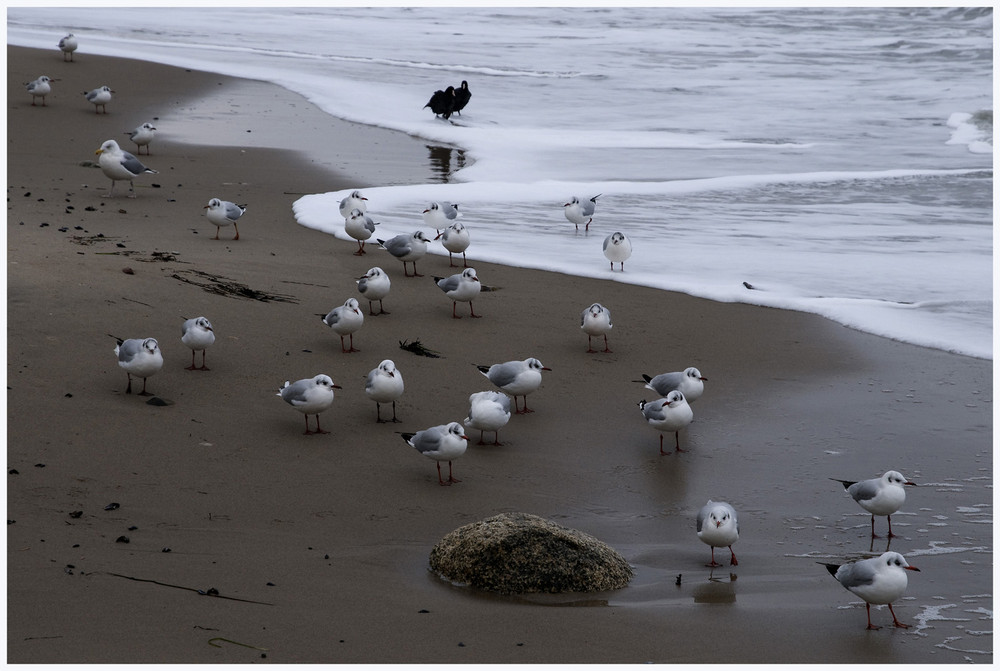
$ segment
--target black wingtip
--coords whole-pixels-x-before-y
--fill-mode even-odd
[[[852,485],[857,483],[853,481],[845,481],[840,479],[834,478],[828,478],[830,479],[839,482],[843,485],[845,489],[847,489]]]
[[[826,567],[830,574],[835,577],[837,572],[840,567],[840,565],[821,562],[817,562]]]
[[[652,377],[648,375],[644,374],[641,375],[641,376],[646,383],[648,383],[651,381]]]

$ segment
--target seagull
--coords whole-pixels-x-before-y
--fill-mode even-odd
[[[149,122],[146,122],[131,131],[124,133],[129,135],[131,140],[137,145],[137,153],[141,153],[141,149],[144,145],[147,149],[146,154],[149,155],[149,145],[154,137],[154,133],[157,129]]]
[[[209,320],[203,316],[185,320],[182,326],[182,342],[192,350],[192,364],[185,369],[209,371],[205,364],[206,349],[215,342],[215,336],[213,328]],[[195,355],[198,350],[202,350],[202,364],[200,368],[195,368]]]
[[[474,314],[473,299],[481,292],[481,284],[474,268],[466,268],[462,273],[452,275],[446,278],[434,277],[436,284],[447,296],[453,300],[453,318],[460,319],[461,317],[457,315],[457,302],[470,302],[470,317],[479,318],[483,315]]]
[[[359,190],[354,190],[340,202],[339,209],[340,213],[346,220],[350,215],[353,209],[357,209],[364,213],[367,211],[366,199]]]
[[[287,381],[279,390],[277,394],[290,405],[304,414],[306,425],[305,435],[330,433],[320,428],[319,419],[319,414],[332,406],[334,399],[334,389],[342,388],[335,384],[330,377],[324,374],[319,374],[312,378],[301,379],[291,384]],[[316,415],[316,431],[310,431],[308,419],[309,415]]]
[[[401,433],[403,439],[422,454],[437,461],[437,467],[440,485],[449,485],[460,481],[454,478],[452,474],[452,460],[461,456],[465,453],[469,439],[465,434],[462,425],[457,422],[452,422],[446,425],[435,426],[415,433]],[[441,467],[441,461],[448,461],[449,467],[449,477],[447,481],[442,480]]]
[[[899,510],[906,498],[905,485],[915,486],[915,483],[909,481],[898,471],[889,470],[879,478],[870,479],[859,482],[841,480],[834,478],[830,479],[840,482],[855,501],[863,508],[871,514],[871,538],[878,538],[874,528],[876,515],[887,517],[889,538],[895,537],[891,529],[891,515]]]
[[[684,451],[679,446],[679,431],[689,425],[693,419],[693,413],[684,396],[679,390],[673,390],[665,397],[652,402],[640,401],[638,405],[640,409],[650,426],[662,432],[675,432],[675,451],[680,452]],[[660,437],[660,456],[668,454],[663,449],[663,433]]]
[[[908,582],[906,571],[920,571],[916,567],[909,565],[903,556],[897,552],[889,551],[877,557],[840,565],[823,563],[831,574],[845,588],[865,600],[868,619],[867,629],[876,630],[882,627],[871,624],[870,611],[871,604],[879,605],[884,604],[888,605],[895,626],[901,628],[910,627],[897,619],[891,605],[905,593]]]
[[[103,108],[103,113],[107,113],[105,105],[113,99],[111,94],[115,92],[105,85],[84,93],[86,97],[87,101],[95,105],[95,113],[100,113]]]
[[[526,396],[539,388],[542,380],[541,371],[551,371],[536,358],[529,358],[522,361],[510,361],[489,366],[477,365],[477,369],[499,388],[515,398],[515,414],[522,414],[534,412],[527,407]],[[518,409],[517,396],[524,396],[524,409]]]
[[[375,232],[375,226],[379,224],[358,208],[353,208],[345,219],[345,230],[348,235],[358,241],[359,249],[353,254],[358,256],[366,254],[364,249],[365,241],[369,239]]]
[[[72,62],[74,59],[74,52],[78,47],[78,43],[73,33],[71,33],[60,39],[58,45],[64,56],[64,61],[68,61]]]
[[[564,204],[564,214],[569,221],[575,224],[577,231],[580,224],[585,226],[585,230],[589,230],[589,225],[592,221],[592,217],[594,213],[597,199],[602,194],[598,194],[587,201],[582,201],[576,196],[572,197],[570,201]]]
[[[209,202],[203,209],[207,210],[206,215],[209,221],[217,227],[217,234],[214,239],[218,241],[222,226],[234,225],[235,235],[233,240],[239,240],[239,234],[237,222],[245,212],[248,206],[244,205],[238,205],[232,202],[222,200],[218,198],[212,198]]]
[[[357,352],[353,345],[353,333],[360,329],[363,324],[364,318],[363,312],[359,309],[359,302],[354,298],[349,298],[343,305],[336,307],[326,315],[322,317],[322,321],[335,331],[341,339],[343,353]],[[345,348],[344,335],[350,336],[350,348]]]
[[[392,422],[399,422],[396,416],[396,409],[395,402],[402,396],[404,389],[404,383],[401,373],[397,370],[393,361],[386,359],[368,373],[366,380],[365,392],[368,397],[377,403],[377,423],[382,423],[390,420],[380,420],[380,404],[392,402],[393,411]]]
[[[42,99],[42,106],[46,106],[46,97],[51,91],[50,83],[57,80],[44,75],[25,85],[27,90],[32,97],[32,106],[35,106],[35,99],[39,97]]]
[[[99,164],[104,174],[112,180],[112,186],[106,197],[112,197],[116,181],[130,181],[130,197],[135,198],[133,179],[142,174],[158,174],[158,171],[146,167],[131,153],[121,150],[118,144],[113,140],[108,140],[94,153],[100,155]]]
[[[452,254],[462,253],[463,257],[463,267],[468,267],[465,251],[469,246],[471,241],[469,233],[465,226],[460,222],[455,222],[446,228],[435,237],[435,240],[442,239],[442,244],[449,253],[449,267],[456,265],[452,261]]]
[[[468,82],[463,80],[459,88],[454,91],[455,100],[454,103],[454,112],[458,113],[461,116],[460,112],[468,103],[471,98]]]
[[[449,85],[444,91],[439,90],[434,93],[424,108],[430,107],[435,115],[448,119],[454,110],[455,100],[455,88]]]
[[[648,384],[644,385],[664,398],[671,391],[676,389],[682,392],[686,400],[691,403],[700,398],[704,390],[704,382],[708,380],[694,367],[689,367],[681,372],[673,372],[660,374],[653,377],[643,374],[643,380]]]
[[[463,215],[458,211],[459,204],[443,202],[434,202],[421,212],[426,224],[436,230],[446,227],[456,222],[456,220]]]
[[[463,422],[466,427],[481,430],[481,435],[478,444],[483,446],[483,432],[492,431],[495,435],[494,445],[499,446],[503,444],[498,441],[498,430],[507,424],[510,418],[510,399],[507,395],[494,391],[483,391],[471,394],[469,398],[470,408],[468,415]]]
[[[603,335],[605,344],[604,353],[610,353],[607,340],[607,333],[611,330],[612,326],[611,315],[610,311],[599,303],[594,303],[584,310],[581,315],[581,328],[588,336],[588,353],[594,353],[598,351],[592,348],[591,340],[593,336]]]
[[[428,240],[420,230],[410,234],[400,234],[388,240],[378,239],[379,244],[392,255],[404,263],[404,276],[410,277],[406,265],[408,261],[413,263],[413,277],[422,277],[422,275],[416,272],[416,262],[426,254]]]
[[[700,509],[697,515],[696,527],[699,539],[712,547],[711,563],[706,566],[715,567],[722,566],[714,561],[714,547],[728,547],[731,553],[730,565],[739,565],[731,546],[739,539],[739,529],[736,512],[730,504],[723,502],[715,502],[708,500],[707,504]]]
[[[163,365],[163,360],[156,338],[120,340],[114,351],[118,359],[118,365],[126,371],[128,378],[127,394],[131,393],[132,375],[143,378],[143,387],[139,395],[144,396],[153,395],[146,391],[146,380],[161,369]]]
[[[611,264],[611,270],[614,271],[614,262],[619,262],[621,271],[624,272],[624,261],[630,257],[632,253],[632,246],[629,238],[620,232],[616,232],[606,237],[603,243],[603,250],[604,254]]]
[[[382,307],[382,299],[388,295],[391,285],[390,277],[379,267],[374,267],[368,270],[366,274],[357,280],[358,291],[363,297],[368,299],[371,315],[382,314],[390,314]],[[373,301],[377,300],[380,304],[380,313],[375,313],[373,309]]]

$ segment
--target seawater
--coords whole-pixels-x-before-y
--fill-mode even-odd
[[[426,228],[420,213],[433,201],[457,202],[473,238],[469,258],[679,291],[720,301],[735,301],[817,313],[851,327],[898,340],[982,358],[992,359],[993,19],[991,8],[590,8],[60,8],[8,8],[8,44],[52,49],[67,31],[77,34],[81,54],[91,53],[140,59],[274,82],[306,97],[331,116],[396,130],[463,150],[442,161],[436,183],[408,185],[361,184],[382,238]],[[344,192],[305,195],[293,205],[298,223],[347,240],[336,206]],[[461,115],[444,122],[423,107],[433,91],[468,80],[473,98]],[[571,197],[601,194],[591,230],[577,232],[561,207]],[[616,230],[627,234],[635,249],[623,272],[613,271],[602,253],[603,239]]]

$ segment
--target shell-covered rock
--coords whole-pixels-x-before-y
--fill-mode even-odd
[[[490,518],[463,526],[443,537],[430,553],[430,567],[445,579],[501,594],[587,592],[614,590],[625,587],[634,574],[628,562],[614,549],[590,535],[558,525],[538,516],[522,513],[504,513]]]

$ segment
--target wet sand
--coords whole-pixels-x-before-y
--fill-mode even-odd
[[[290,207],[299,194],[442,179],[432,151],[414,137],[371,129],[355,144],[353,130],[276,86],[77,52],[77,63],[62,63],[60,51],[8,48],[8,661],[12,663],[704,663],[984,663],[992,661],[992,363],[858,333],[816,316],[738,304],[722,304],[658,290],[475,262],[484,284],[500,287],[474,304],[482,319],[452,320],[450,303],[429,277],[453,272],[439,247],[418,265],[425,278],[403,278],[402,264],[372,245],[366,257],[353,256],[356,245],[297,225]],[[494,598],[444,583],[426,568],[430,548],[453,528],[506,511],[533,513],[593,535],[617,548],[637,570],[631,586],[611,593],[522,598]],[[893,521],[892,547],[921,569],[894,610],[912,628],[865,631],[864,603],[839,586],[818,562],[840,563],[883,551],[887,541],[869,539],[869,518],[831,478],[864,480],[891,468],[919,483]],[[535,413],[511,418],[498,447],[473,445],[453,466],[461,484],[439,487],[435,467],[396,434],[465,418],[469,393],[492,388],[473,366],[531,356],[552,369],[528,402]],[[685,453],[659,456],[657,432],[645,424],[636,403],[656,397],[635,379],[694,365],[709,379],[691,426],[680,434]],[[391,274],[390,314],[367,318],[349,355],[317,315],[357,295],[354,279],[376,264]],[[135,200],[120,183],[112,199],[93,152],[108,138],[135,153],[124,132],[157,116],[165,121],[144,163],[160,172],[137,179]],[[695,535],[694,516],[708,498],[731,502],[740,513],[739,566],[710,570],[709,549]],[[148,385],[165,407],[128,394],[109,336],[158,338],[166,364]],[[279,384],[326,372],[343,388],[321,420],[329,435],[303,435],[303,416],[275,396]],[[365,374],[385,358],[393,358],[407,385],[396,424],[375,424],[375,405],[363,392]],[[185,114],[214,119],[235,114],[248,143],[216,146],[181,143]],[[207,315],[218,332],[204,372],[186,370],[191,352],[179,341],[182,319]],[[596,300],[613,310],[612,353],[588,354],[579,312]],[[249,204],[237,242],[225,228],[218,242],[202,208],[212,196]],[[304,126],[342,153],[309,156],[268,146],[299,147]],[[44,74],[58,78],[45,107],[34,107],[22,84]],[[97,115],[80,93],[106,83],[118,92],[105,115]],[[211,293],[196,284],[212,277],[249,287],[258,298]],[[400,350],[399,341],[416,339],[443,355],[435,360]],[[378,160],[351,155],[378,141]],[[891,624],[887,609],[878,608],[872,619]]]

